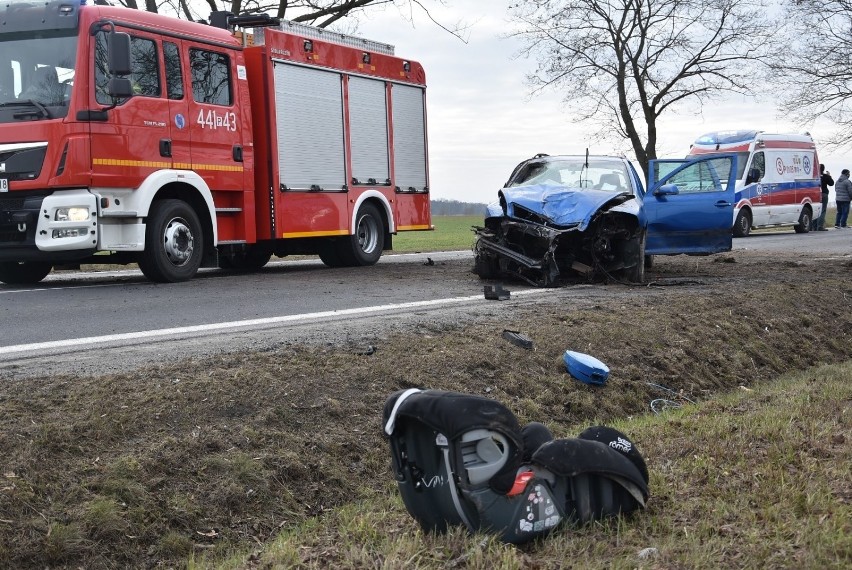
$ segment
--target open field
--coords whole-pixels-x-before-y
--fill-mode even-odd
[[[648,274],[649,287],[599,286],[612,295],[592,300],[493,306],[491,313],[473,319],[461,314],[451,322],[425,322],[349,344],[284,343],[263,351],[164,362],[126,373],[95,376],[59,376],[3,381],[0,390],[0,568],[291,568],[557,568],[569,566],[611,568],[846,568],[852,556],[850,429],[852,336],[851,288],[852,256],[796,259],[740,251],[711,257],[658,259]],[[565,529],[537,544],[517,548],[458,532],[445,536],[423,536],[395,492],[386,445],[380,434],[381,407],[389,393],[408,387],[450,389],[499,399],[523,421],[544,421],[558,437],[570,437],[592,423],[613,423],[633,438],[648,460],[652,485],[649,509],[632,517],[579,529]],[[571,380],[560,364],[564,349],[588,351],[613,370],[606,387],[590,387]],[[665,395],[651,382],[698,402],[697,406],[653,416],[648,403]],[[526,351],[501,339],[502,329],[520,330],[534,340],[536,350]],[[437,266],[435,271],[470,275],[468,263]],[[377,348],[369,355],[359,353],[365,341]],[[639,550],[657,549],[641,560]]]
[[[400,253],[409,252],[448,251],[464,249],[468,250],[472,249],[475,237],[471,228],[475,225],[481,226],[483,222],[483,216],[437,216],[433,218],[434,231],[402,232],[393,237],[394,252]]]

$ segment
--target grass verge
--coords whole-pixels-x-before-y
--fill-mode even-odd
[[[393,237],[393,252],[398,253],[438,251],[465,250],[472,249],[475,237],[471,227],[475,225],[482,226],[484,216],[436,216],[432,218],[435,231],[400,232]]]
[[[265,568],[564,568],[847,568],[852,556],[852,383],[852,362],[792,374],[694,406],[614,423],[618,428],[634,437],[649,462],[653,495],[648,510],[630,517],[577,528],[563,528],[540,542],[522,547],[504,545],[490,537],[457,531],[441,536],[424,534],[409,516],[393,484],[373,493],[366,487],[359,493],[370,497],[310,520],[282,534],[262,551],[236,556],[217,567],[224,570],[259,566]],[[189,562],[192,569],[209,567],[203,557]],[[587,426],[578,424],[568,431],[575,434]]]

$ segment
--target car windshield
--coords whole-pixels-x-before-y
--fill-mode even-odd
[[[616,159],[589,159],[587,165],[584,157],[577,158],[553,159],[538,161],[532,161],[519,171],[508,186],[523,186],[541,184],[598,189],[617,193],[631,190],[631,186],[623,161]]]
[[[74,79],[74,69],[77,39],[75,29],[44,32],[24,32],[0,34],[0,122],[11,122],[63,117],[67,114],[69,99]]]

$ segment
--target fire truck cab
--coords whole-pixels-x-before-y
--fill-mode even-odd
[[[738,168],[733,219],[733,235],[737,237],[747,236],[753,228],[793,226],[797,233],[807,233],[810,229],[811,221],[820,215],[822,207],[818,159],[814,141],[809,134],[775,134],[752,130],[712,132],[699,137],[691,147],[689,157],[735,153],[738,157]]]
[[[82,263],[137,263],[151,281],[172,282],[192,279],[200,266],[251,269],[261,268],[273,255],[316,254],[329,266],[374,265],[397,232],[432,229],[429,202],[424,70],[417,62],[396,57],[392,46],[297,24],[245,20],[216,12],[208,25],[130,9],[59,0],[44,3],[12,2],[0,6],[0,239],[0,282],[37,283],[55,266],[78,266]],[[233,31],[234,25],[255,26],[253,35]]]

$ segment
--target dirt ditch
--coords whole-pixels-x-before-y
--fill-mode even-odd
[[[647,287],[605,286],[612,294],[581,302],[559,297],[485,315],[419,322],[354,342],[283,342],[259,351],[193,357],[173,364],[148,365],[112,375],[50,376],[5,381],[0,387],[0,566],[22,568],[58,566],[94,568],[175,566],[192,553],[258,547],[289,526],[358,498],[359,489],[383,487],[391,477],[388,454],[380,434],[381,408],[387,395],[403,387],[429,387],[486,395],[504,402],[522,421],[543,420],[561,437],[574,425],[651,412],[651,401],[705,401],[716,393],[773,379],[783,372],[852,358],[851,258],[783,260],[777,256],[739,252],[708,257],[659,259],[649,271]],[[591,354],[608,364],[612,374],[604,387],[587,386],[568,377],[560,357],[567,348]],[[534,342],[531,350],[511,344],[501,335],[504,329],[520,331]],[[469,272],[461,262],[441,270]]]

